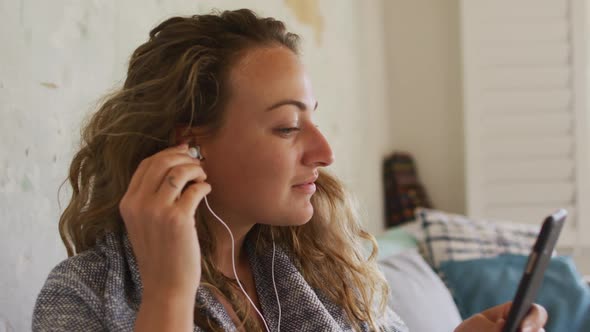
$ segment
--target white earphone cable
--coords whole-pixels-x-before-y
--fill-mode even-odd
[[[232,254],[232,266],[235,278],[240,288],[262,320],[264,324],[267,331],[270,332],[270,330],[263,316],[247,293],[244,289],[238,278],[235,265],[235,255],[234,238],[232,233],[230,229],[224,221],[219,217],[215,213],[211,208],[209,204],[206,195],[204,198],[207,207],[214,217],[222,223],[229,233],[231,238]],[[279,310],[279,314],[278,331],[280,331],[280,327],[281,311],[279,299],[275,281],[274,276],[274,261],[275,251],[274,236],[273,238],[273,249],[272,272],[272,277]]]
[[[271,235],[273,243],[273,253],[272,262],[271,266],[272,266],[271,270],[273,283],[274,288],[278,307],[278,315],[277,332],[280,332],[281,312],[281,307],[278,295],[277,287],[276,287],[274,271],[275,253],[275,248],[274,235],[272,231],[271,230]]]

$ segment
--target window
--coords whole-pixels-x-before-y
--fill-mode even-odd
[[[461,7],[463,51],[464,103],[466,154],[467,214],[474,216],[489,217],[528,223],[540,224],[542,218],[559,207],[567,208],[570,214],[559,243],[560,248],[573,250],[590,250],[590,228],[589,119],[586,90],[589,72],[586,65],[587,58],[586,4],[584,0],[463,0]]]

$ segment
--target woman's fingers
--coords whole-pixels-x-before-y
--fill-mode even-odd
[[[523,332],[540,332],[546,323],[548,316],[547,311],[541,306],[537,304],[533,304],[531,308],[521,323],[520,327]],[[507,302],[503,304],[491,308],[481,313],[484,315],[490,320],[496,322],[500,321],[505,321],[508,317],[512,303],[513,302]]]
[[[503,304],[490,308],[469,318],[460,324],[455,331],[456,332],[486,331],[493,332],[502,332],[512,304],[511,301]],[[520,326],[520,332],[546,332],[543,328],[546,323],[548,317],[547,312],[541,305],[533,304],[531,309],[523,320]]]
[[[206,175],[202,168],[197,164],[192,163],[188,164],[184,164],[176,166],[170,169],[169,170],[162,180],[160,186],[157,190],[156,199],[162,202],[172,203],[180,197],[182,192],[190,181],[198,182],[202,182],[206,180]]]
[[[206,177],[199,161],[188,156],[188,145],[182,145],[161,151],[143,160],[135,171],[128,188],[119,205],[119,209],[127,230],[139,267],[144,289],[153,292],[161,292],[194,295],[199,284],[201,271],[200,260],[201,260],[199,243],[194,222],[196,207],[204,195],[212,189],[205,181]],[[195,181],[183,194],[182,189],[192,181]]]
[[[146,195],[155,194],[168,179],[166,177],[170,170],[181,165],[187,164],[191,164],[196,166],[200,166],[200,161],[189,156],[187,152],[183,151],[179,152],[164,154],[158,154],[150,157],[151,160],[149,165],[143,176],[140,186],[142,193]]]
[[[506,319],[509,311],[510,310],[511,302],[506,302],[506,303],[499,305],[493,307],[481,312],[480,315],[482,315],[489,320],[493,322],[497,322],[501,319]]]
[[[464,321],[456,328],[454,332],[471,332],[475,331],[480,332],[501,332],[504,325],[503,319],[494,320],[490,320],[489,316],[484,315],[484,312],[477,314],[470,317]]]
[[[140,162],[131,179],[128,188],[127,192],[132,195],[139,193],[143,187],[145,175],[150,168],[156,158],[160,158],[164,155],[173,154],[183,153],[188,155],[188,144],[182,144],[177,146],[166,149],[155,154],[154,155],[144,159]]]
[[[542,331],[547,321],[548,316],[547,312],[545,308],[537,304],[533,304],[530,310],[523,320],[520,326],[523,332],[535,332]]]
[[[206,182],[197,182],[192,184],[191,184],[185,189],[177,203],[181,209],[191,212],[191,216],[195,216],[194,215],[199,204],[202,201],[203,197],[211,192],[211,186]]]

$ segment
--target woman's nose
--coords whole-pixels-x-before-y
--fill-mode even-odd
[[[334,155],[332,150],[326,138],[320,131],[317,127],[311,125],[311,129],[308,132],[310,133],[306,143],[307,144],[306,151],[304,155],[303,160],[304,164],[308,165],[324,167],[331,165],[334,161]]]

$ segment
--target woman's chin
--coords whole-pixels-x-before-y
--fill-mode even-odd
[[[310,205],[310,207],[298,211],[298,213],[294,214],[295,211],[290,211],[291,213],[283,219],[284,224],[282,225],[287,226],[300,226],[305,224],[309,222],[313,216],[313,206]]]
[[[313,216],[314,212],[314,208],[312,204],[308,201],[302,209],[301,213],[301,217],[298,219],[301,221],[300,224],[305,224],[310,221]]]
[[[259,223],[276,226],[300,226],[305,224],[312,219],[314,212],[314,207],[308,199],[306,202],[300,201],[291,202],[287,205],[279,204],[283,206],[279,211],[275,210],[272,215],[267,215],[265,219],[260,219]]]

